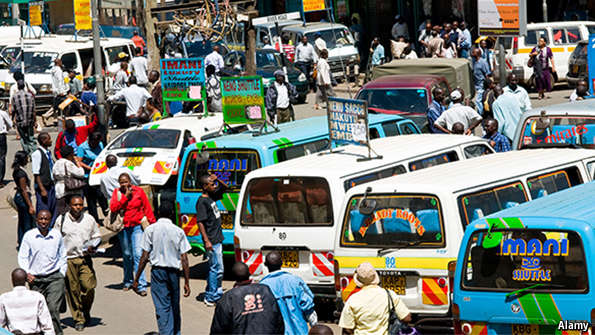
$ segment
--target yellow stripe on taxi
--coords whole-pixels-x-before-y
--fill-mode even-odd
[[[453,258],[441,258],[419,257],[397,257],[395,264],[396,268],[431,269],[438,270],[447,270],[449,262],[457,259]],[[355,268],[360,264],[364,262],[368,262],[378,269],[382,269],[386,268],[386,258],[382,257],[359,257],[339,256],[335,256],[335,260],[339,263],[339,267],[344,268]]]

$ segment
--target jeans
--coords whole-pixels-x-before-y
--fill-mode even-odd
[[[476,99],[475,103],[477,107],[477,112],[481,115],[483,115],[483,102],[482,104],[484,90],[483,86],[480,87],[478,86],[475,87],[476,93]]]
[[[142,240],[143,232],[140,224],[133,227],[125,227],[118,235],[122,252],[123,260],[124,282],[124,287],[131,287],[133,283],[135,275],[137,271],[142,252],[140,245]],[[139,279],[138,291],[146,291],[147,283],[144,270]]]
[[[36,202],[36,212],[46,209],[52,213],[52,219],[50,227],[53,227],[57,216],[57,211],[56,209],[57,205],[57,201],[55,193],[55,186],[45,187],[47,193],[47,197],[42,197],[39,189],[36,184],[35,188]]]
[[[17,206],[18,214],[17,239],[19,247],[24,235],[27,231],[36,227],[34,217],[29,213],[29,209],[22,195],[17,192],[14,197],[14,201]]]
[[[153,266],[151,270],[151,294],[155,309],[158,327],[160,335],[179,335],[181,326],[180,305],[180,295],[179,270],[175,268],[170,268]]]
[[[0,134],[0,183],[3,183],[4,181],[5,174],[6,170],[6,164],[7,144],[7,135],[5,134]]]
[[[34,128],[33,124],[26,126],[17,126],[17,131],[21,138],[20,140],[22,147],[23,151],[26,151],[29,155],[33,153],[37,148],[37,144],[34,135]]]
[[[222,243],[213,244],[213,250],[208,252],[209,261],[208,259],[209,272],[207,276],[207,283],[205,295],[205,300],[211,302],[215,302],[219,300],[222,296],[223,292],[222,287],[222,281],[224,270],[223,266],[223,262]]]

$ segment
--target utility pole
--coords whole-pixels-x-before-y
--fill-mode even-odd
[[[543,18],[543,22],[548,22],[548,11],[547,0],[543,0],[542,2]]]
[[[143,7],[144,15],[144,19],[146,39],[147,48],[150,59],[150,66],[152,70],[159,71],[160,67],[160,55],[159,50],[156,43],[155,36],[155,27],[153,18],[150,10],[156,6],[155,0],[147,0]],[[138,0],[141,1],[146,1],[144,0]]]
[[[93,42],[94,65],[97,91],[97,103],[98,115],[97,115],[99,122],[103,126],[103,129],[107,129],[107,116],[105,112],[105,93],[104,78],[102,72],[102,60],[100,44],[99,21],[99,17],[98,0],[91,0],[92,12],[92,20]]]
[[[245,15],[247,15],[248,19],[246,23],[247,27],[247,33],[244,35],[247,36],[245,43],[246,52],[245,50],[246,59],[246,75],[256,75],[256,34],[255,29],[251,21],[253,18],[258,17],[258,11],[252,8],[249,8]]]

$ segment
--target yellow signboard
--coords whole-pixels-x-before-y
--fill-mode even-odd
[[[90,8],[90,0],[74,0],[75,18],[75,29],[80,30],[92,30],[92,22]]]
[[[303,10],[304,12],[317,11],[323,10],[326,8],[325,5],[325,0],[302,0],[303,6]]]
[[[41,5],[32,5],[30,6],[29,7],[29,25],[34,26],[42,25]]]

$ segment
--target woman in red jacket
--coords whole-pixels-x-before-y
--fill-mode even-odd
[[[140,245],[143,233],[141,222],[145,216],[150,224],[156,221],[148,199],[144,191],[139,187],[131,184],[129,175],[123,172],[119,177],[120,188],[114,190],[110,203],[110,209],[113,213],[120,212],[123,219],[124,228],[118,235],[123,257],[124,283],[124,291],[129,290],[133,283],[134,279],[134,275],[137,271],[142,252]],[[146,290],[147,284],[144,270],[139,280],[139,285],[136,293],[142,296],[147,296]]]

